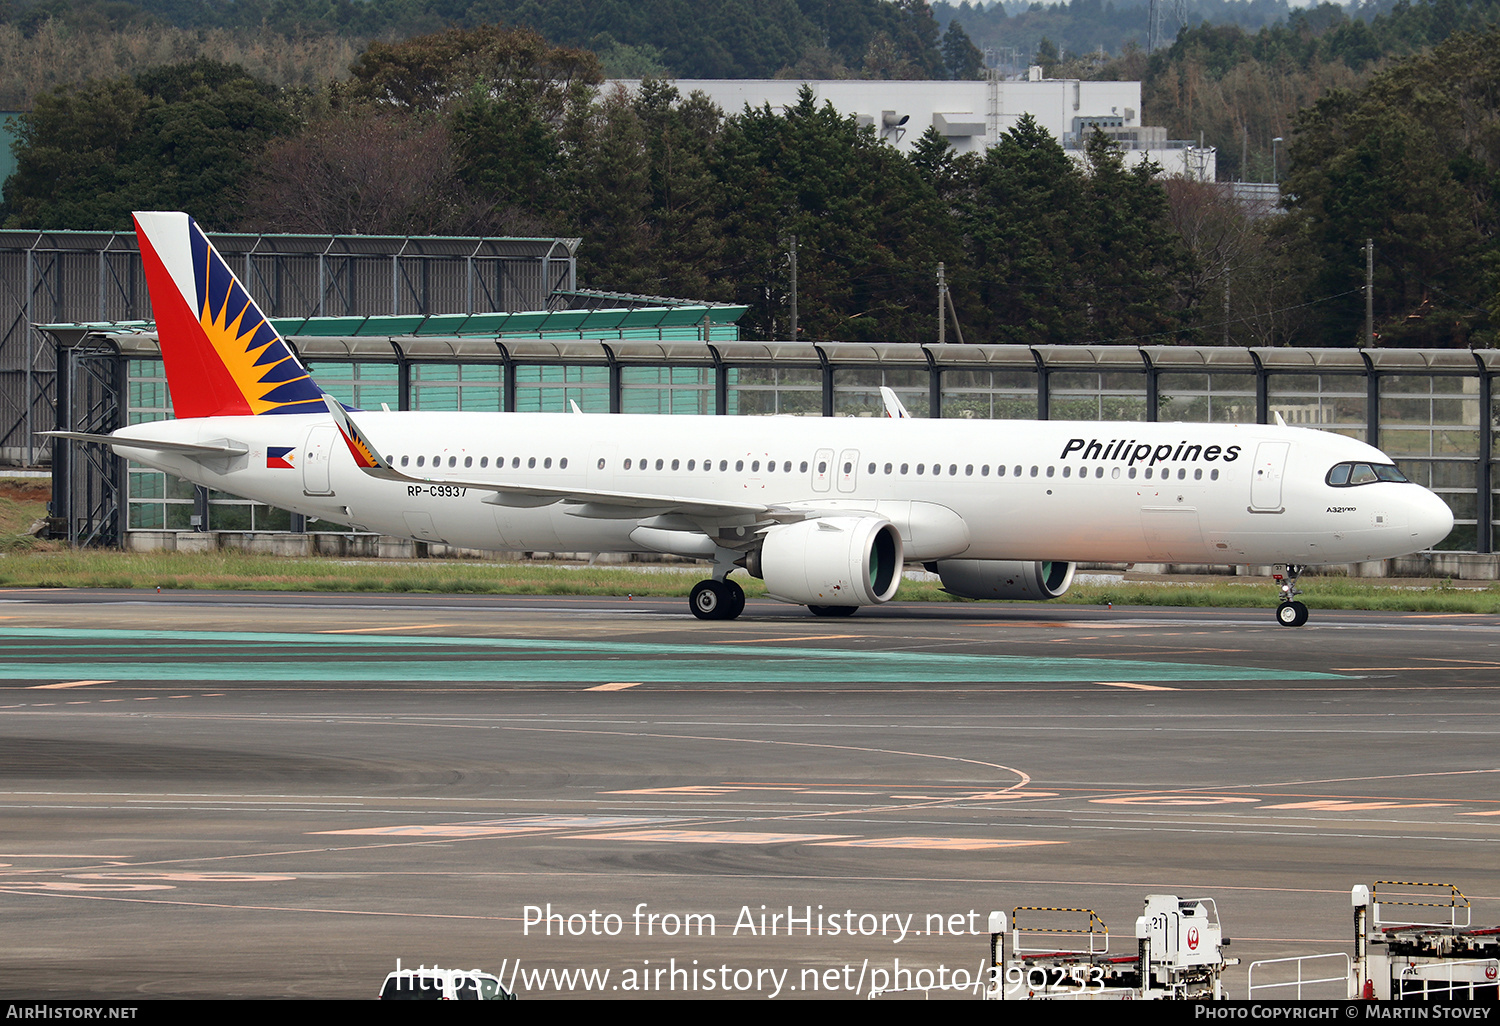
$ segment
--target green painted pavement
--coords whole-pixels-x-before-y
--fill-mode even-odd
[[[423,637],[272,632],[158,631],[0,628],[0,679],[17,682],[95,679],[116,681],[541,682],[604,683],[618,681],[644,682],[973,683],[1124,681],[1142,683],[1206,681],[1338,679],[1342,675],[1255,667],[1088,658],[1046,658],[889,652],[825,648],[755,646],[752,651],[738,646],[493,638]]]

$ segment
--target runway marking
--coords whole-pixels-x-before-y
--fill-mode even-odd
[[[1500,809],[1494,810],[1470,812],[1464,812],[1458,813],[1458,815],[1471,816],[1480,816],[1484,817],[1495,816],[1500,816]]]
[[[871,635],[857,634],[846,634],[844,635],[814,635],[777,638],[745,639],[730,639],[713,642],[715,644],[755,644],[777,642],[786,642],[816,640],[857,639],[872,637]]]
[[[218,872],[98,872],[90,873],[67,874],[73,879],[123,881],[147,881],[152,880],[182,882],[236,883],[247,882],[276,882],[297,880],[295,875],[277,874]]]
[[[618,691],[640,686],[641,682],[613,682],[587,688],[583,690],[590,691]]]
[[[824,841],[851,835],[759,832],[708,831],[700,830],[662,830],[627,831],[570,835],[573,840],[608,840],[680,843],[735,844],[758,845]]]
[[[431,629],[452,627],[460,625],[447,623],[439,624],[426,624],[399,626],[377,627],[366,627],[347,629],[334,629],[315,631],[319,634],[357,634],[392,631]]]
[[[1098,686],[1114,687],[1147,691],[1177,691],[1181,689],[1163,686],[1142,684],[1131,682],[1097,681]]]
[[[1386,801],[1315,800],[1303,802],[1261,806],[1263,809],[1278,810],[1345,811],[1358,811],[1384,809],[1399,809],[1452,807],[1453,803],[1428,802],[1424,803],[1409,803]]]
[[[116,681],[110,680],[76,680],[72,681],[41,685],[34,685],[29,689],[64,689],[101,684],[113,683]]]
[[[1103,804],[1136,805],[1187,806],[1205,806],[1247,803],[1254,804],[1260,802],[1259,798],[1198,794],[1182,794],[1180,795],[1148,795],[1090,799],[1090,803]]]
[[[441,824],[418,824],[308,832],[313,836],[334,835],[366,835],[464,838],[563,830],[586,829],[616,826],[643,826],[647,824],[672,822],[681,817],[613,816],[578,816],[557,815]]]
[[[1339,679],[1333,674],[1252,667],[1105,658],[1047,658],[767,645],[757,649],[753,672],[741,661],[725,659],[723,645],[508,638],[221,631],[37,629],[3,627],[0,638],[32,640],[46,646],[46,655],[0,663],[0,679],[99,679],[161,682],[244,681],[258,683],[290,681],[447,682],[540,682],[605,684],[628,674],[648,683],[742,683],[749,674],[764,682],[864,683],[1089,682],[1126,673],[1138,682]],[[101,660],[51,661],[60,641],[101,643]],[[191,644],[188,660],[163,659],[161,641]],[[131,659],[130,644],[151,646],[152,658]],[[361,658],[342,658],[329,645],[359,650]],[[204,652],[205,643],[220,643],[221,651]],[[444,650],[442,658],[432,658],[434,648]]]
[[[913,850],[941,850],[970,851],[1061,844],[1069,843],[1064,841],[1035,840],[983,839],[947,837],[914,837],[869,838],[815,842],[817,846],[906,849]]]
[[[1034,799],[1059,797],[1059,792],[1033,791],[993,792],[979,792],[955,796],[891,794],[891,799],[916,800],[935,800],[950,801],[954,800],[971,801],[988,801]]]

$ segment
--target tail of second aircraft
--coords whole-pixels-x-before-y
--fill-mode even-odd
[[[177,212],[136,212],[134,218],[175,415],[179,418],[273,414],[326,413],[322,392],[190,216]]]

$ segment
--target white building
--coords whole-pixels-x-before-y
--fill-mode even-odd
[[[937,127],[958,153],[978,152],[992,145],[1028,113],[1079,161],[1093,126],[1099,126],[1126,150],[1131,163],[1148,157],[1163,167],[1165,174],[1213,181],[1216,173],[1216,151],[1187,141],[1168,141],[1165,128],[1141,125],[1141,83],[1040,78],[1040,68],[1032,68],[1028,79],[1004,79],[995,73],[980,81],[787,80],[677,80],[673,83],[683,96],[700,91],[728,114],[769,104],[775,111],[796,104],[801,88],[810,87],[818,104],[831,103],[843,116],[854,115],[861,124],[874,126],[881,138],[907,154],[929,126]],[[638,79],[617,82],[632,93],[639,85]]]

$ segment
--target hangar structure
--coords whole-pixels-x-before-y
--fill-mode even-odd
[[[583,414],[884,416],[880,386],[894,389],[915,417],[1267,423],[1273,420],[1358,437],[1387,451],[1409,477],[1439,493],[1455,511],[1456,528],[1441,548],[1484,555],[1495,551],[1496,376],[1500,374],[1500,351],[1192,347],[947,345],[743,341],[734,323],[744,309],[574,291],[553,297],[584,309],[463,319],[478,334],[459,334],[452,318],[326,318],[277,323],[321,385],[341,401],[365,408],[568,412],[574,403]],[[86,446],[59,444],[53,466],[56,526],[75,542],[122,545],[136,532],[228,532],[249,535],[346,530],[340,525],[305,523],[289,513],[196,488]],[[57,429],[96,432],[170,416],[170,402],[154,335],[145,325],[51,325],[60,368]],[[1495,573],[1495,561],[1486,556],[1473,562]]]
[[[498,311],[541,311],[568,308],[567,292],[578,287],[575,252],[581,240],[570,238],[459,238],[209,233],[209,237],[272,317],[458,314]],[[0,464],[32,466],[49,445],[36,434],[54,426],[56,392],[55,347],[38,326],[49,323],[146,321],[151,315],[134,231],[98,232],[0,230]]]

